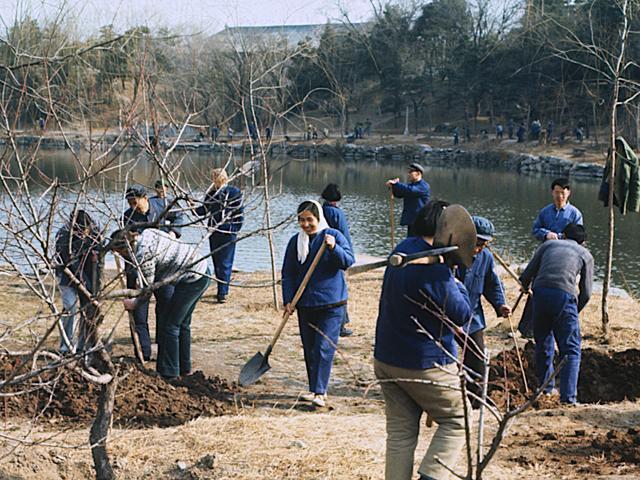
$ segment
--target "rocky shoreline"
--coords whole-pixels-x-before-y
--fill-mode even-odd
[[[397,144],[381,145],[361,145],[350,143],[342,145],[279,142],[271,145],[268,153],[273,156],[287,155],[296,158],[312,159],[326,157],[340,157],[347,161],[390,161],[395,162],[418,161],[427,166],[450,167],[469,167],[499,169],[526,175],[553,175],[587,179],[601,179],[604,171],[603,165],[585,162],[576,162],[560,157],[520,153],[501,149],[476,151],[459,148],[443,148],[435,149],[427,145],[418,144],[414,145]],[[230,149],[239,154],[250,155],[250,145],[247,141],[230,144],[203,142],[181,142],[176,147],[176,151],[192,151],[216,153],[228,153]],[[16,139],[19,146],[33,146],[39,143],[41,148],[60,149],[68,148],[63,138],[49,137],[35,136],[21,136]],[[70,139],[71,148],[77,151],[87,147],[78,138]],[[96,146],[107,145],[116,140],[115,136],[106,135]],[[123,144],[121,148],[141,148],[134,144]]]

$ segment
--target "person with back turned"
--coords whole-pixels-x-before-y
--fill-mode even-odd
[[[424,169],[419,163],[413,163],[409,165],[407,175],[407,183],[400,183],[399,178],[389,179],[386,183],[387,187],[391,188],[393,196],[397,198],[403,198],[403,209],[400,224],[407,227],[407,236],[414,236],[412,225],[420,209],[429,202],[430,196],[430,185],[423,179]]]
[[[577,404],[577,391],[581,354],[581,337],[578,313],[588,304],[592,290],[594,260],[589,251],[582,245],[587,237],[584,227],[575,223],[571,223],[564,228],[561,240],[545,242],[537,250],[520,278],[524,290],[533,283],[533,306],[536,370],[540,383],[546,381],[553,372],[554,348],[554,336],[562,359],[566,357],[567,361],[560,372],[560,399],[562,403],[573,405]],[[552,379],[544,392],[550,395],[553,391],[554,383]],[[580,276],[579,287],[576,289],[576,278]]]
[[[348,242],[353,253],[353,245],[350,233],[350,229],[344,211],[339,207],[338,203],[342,197],[339,187],[333,183],[329,183],[324,189],[321,194],[323,200],[322,209],[326,220],[330,228],[334,228],[342,233]],[[353,331],[345,326],[350,322],[346,305],[344,310],[345,314],[340,332],[340,337],[347,337],[352,335]]]
[[[385,404],[387,438],[385,480],[411,480],[413,473],[414,455],[418,440],[422,413],[426,412],[438,425],[419,469],[420,479],[439,480],[450,478],[447,468],[454,468],[465,443],[464,400],[459,390],[458,368],[454,360],[458,354],[453,330],[471,319],[472,310],[466,289],[462,283],[456,280],[450,268],[443,263],[428,265],[411,264],[401,268],[387,267],[384,275],[375,336],[374,367],[376,377],[380,381]],[[407,238],[398,245],[394,252],[410,254],[432,249],[438,218],[448,203],[434,200],[418,212],[414,225],[415,236]],[[430,336],[418,331],[418,326],[428,332]]]

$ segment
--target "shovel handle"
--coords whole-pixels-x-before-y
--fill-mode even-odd
[[[131,333],[133,341],[134,350],[137,358],[141,365],[145,367],[145,362],[139,337],[137,332],[135,328],[135,320],[132,312],[128,310],[129,324]],[[118,275],[120,283],[123,289],[127,287],[124,279],[122,275],[122,267],[120,261],[120,257],[116,254],[114,254],[115,262]]]
[[[488,246],[487,247],[491,252],[494,256],[495,258],[507,272],[518,284],[522,288],[522,284],[518,276],[511,268],[503,258],[495,251]]]
[[[311,264],[295,294],[293,299],[290,304],[290,311],[294,310],[306,287],[324,252],[326,248],[326,245],[324,239]],[[282,332],[291,314],[287,312],[283,315],[283,319],[277,329],[265,353],[265,358],[269,355]]]
[[[395,218],[394,197],[392,188],[389,189],[390,195],[390,232],[391,250],[395,250]]]

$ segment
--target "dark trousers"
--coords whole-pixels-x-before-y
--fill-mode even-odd
[[[212,256],[215,276],[217,280],[217,296],[227,296],[229,289],[229,284],[231,277],[232,269],[236,246],[235,241],[238,235],[234,234],[215,232],[209,237],[210,250],[215,252]]]
[[[158,346],[157,370],[162,376],[173,377],[180,375],[188,375],[191,371],[191,333],[190,329],[192,314],[198,301],[207,289],[210,283],[210,279],[203,275],[199,280],[192,282],[180,282],[175,285],[174,293],[166,305],[166,309],[158,318],[158,330],[157,334]]]
[[[409,225],[408,227],[407,225],[407,237],[410,237],[417,236],[413,227],[413,225]]]
[[[463,364],[481,376],[472,376],[474,383],[467,384],[467,389],[471,392],[480,397],[482,394],[482,383],[485,373],[485,367],[483,359],[484,353],[480,354],[477,352],[484,352],[485,347],[484,338],[484,330],[479,330],[469,335],[469,339],[463,356]],[[464,345],[464,339],[456,336],[456,340],[461,347]],[[474,341],[478,348],[477,347],[470,342]],[[472,397],[470,399],[474,404],[474,398]]]
[[[560,398],[562,402],[572,403],[577,401],[577,386],[579,374],[581,355],[581,337],[576,297],[558,288],[534,288],[533,305],[536,371],[541,384],[552,375],[554,368],[553,363],[555,350],[554,337],[557,343],[561,359],[566,356],[567,360],[560,372]],[[550,392],[555,384],[552,380],[547,387],[545,392]]]
[[[138,335],[143,356],[145,360],[149,360],[151,356],[151,340],[148,323],[149,300],[137,302],[137,306],[133,311],[135,330]],[[157,337],[159,312],[163,310],[168,302],[171,298],[174,292],[174,285],[166,285],[154,291],[154,296],[156,300],[156,335]],[[127,288],[138,289],[136,270],[127,271]]]
[[[301,307],[297,309],[300,334],[302,342],[310,392],[318,394],[326,394],[332,366],[344,314],[345,306],[340,306],[323,309],[311,309]]]

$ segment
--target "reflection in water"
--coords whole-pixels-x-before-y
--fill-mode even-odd
[[[323,187],[330,182],[338,183],[343,193],[342,205],[350,222],[356,252],[380,256],[387,256],[390,242],[389,227],[389,199],[384,183],[389,177],[404,176],[404,164],[364,161],[349,164],[336,159],[305,161],[276,159],[271,161],[271,169],[276,172],[272,181],[272,222],[276,224],[292,218],[298,204],[304,199],[317,198]],[[519,262],[527,261],[538,243],[531,235],[531,226],[538,210],[551,201],[549,188],[552,178],[524,176],[511,173],[473,169],[429,168],[424,175],[430,184],[433,197],[464,205],[471,213],[486,216],[494,222],[497,230],[494,249]],[[640,215],[631,213],[617,219],[614,271],[614,284],[640,294]],[[607,230],[607,211],[597,199],[598,182],[576,180],[573,184],[572,203],[582,210],[589,238],[588,245],[596,260],[596,274],[601,278],[604,270]],[[201,194],[207,188],[210,168],[230,163],[230,170],[246,162],[248,158],[232,158],[192,152],[178,155],[172,161],[177,162],[180,184]],[[235,267],[242,270],[262,270],[270,268],[266,237],[256,235],[238,242]],[[47,176],[69,181],[78,178],[78,167],[67,152],[41,151],[39,166]],[[244,176],[240,182],[247,192],[247,214],[243,234],[262,227],[263,213],[260,188],[250,188],[251,179]],[[100,179],[101,190],[114,209],[119,210],[123,204],[122,194],[127,168],[115,166],[108,174],[108,180]],[[129,182],[133,180],[151,186],[157,176],[157,168],[142,156],[138,161]],[[279,265],[288,239],[298,230],[294,221],[274,232]],[[189,227],[184,237],[195,242],[205,233],[202,227]],[[398,226],[395,238],[403,238],[405,229]],[[401,201],[396,201],[396,224],[399,220]],[[132,152],[120,162],[135,159]]]

